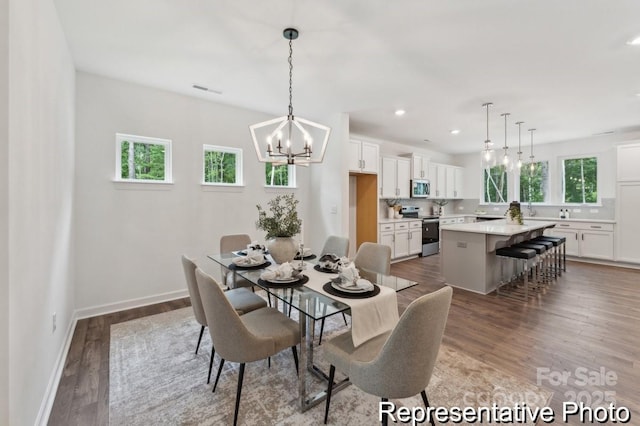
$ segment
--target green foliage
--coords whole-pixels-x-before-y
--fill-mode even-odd
[[[165,146],[158,144],[154,144],[124,141],[121,145],[121,179],[152,180],[165,180]]]
[[[597,157],[589,157],[587,158],[564,159],[563,164],[563,190],[565,203],[579,203],[583,204],[590,203],[595,203],[598,201],[597,192]]]
[[[266,170],[266,184],[272,186],[289,186],[289,170],[288,165],[284,164],[280,165],[276,165],[272,163],[266,163],[265,172]]]
[[[237,183],[236,170],[236,165],[237,157],[235,153],[220,151],[206,151],[204,158],[204,182],[211,183],[220,183],[233,184]]]
[[[531,163],[523,165],[520,175],[520,201],[525,202],[540,203],[547,201],[548,181],[548,161],[533,162],[533,171],[531,168]]]
[[[507,199],[508,180],[506,168],[502,165],[498,165],[485,170],[484,175],[484,201],[487,203],[505,203]]]
[[[301,221],[298,217],[297,210],[298,201],[292,193],[287,195],[279,195],[268,202],[269,208],[272,216],[268,216],[266,211],[259,205],[256,206],[258,210],[258,220],[256,223],[256,228],[267,232],[266,239],[277,237],[290,237],[300,232]]]

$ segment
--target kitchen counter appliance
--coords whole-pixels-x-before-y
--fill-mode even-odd
[[[439,235],[440,237],[439,224],[440,221],[438,216],[419,216],[419,208],[414,206],[403,206],[401,210],[403,218],[411,218],[415,219],[418,218],[422,219],[422,252],[421,256],[427,256],[439,253]]]

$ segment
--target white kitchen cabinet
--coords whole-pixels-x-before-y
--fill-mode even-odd
[[[362,173],[370,173],[374,174],[378,173],[379,155],[379,146],[376,144],[362,141],[350,140],[348,148],[348,159],[347,159],[350,171]]]
[[[565,246],[566,254],[572,256],[598,259],[613,260],[614,254],[614,241],[613,224],[594,222],[581,222],[561,221],[555,227],[550,229],[546,232],[548,235],[565,237],[566,241]]]
[[[411,155],[411,179],[428,179],[429,176],[428,172],[429,164],[429,159],[424,156],[416,154]]]
[[[381,198],[410,198],[410,167],[411,163],[409,159],[383,156],[381,162],[381,171],[382,177],[380,180],[381,184],[380,193]]]
[[[395,256],[394,245],[395,234],[394,227],[393,223],[380,224],[380,231],[379,244],[385,245],[391,248],[391,256],[392,260]]]
[[[640,211],[640,181],[636,182],[620,182],[617,186],[616,208],[617,222],[617,232],[616,236],[617,248],[616,260],[624,262],[640,263],[640,244],[638,244],[638,238],[640,235],[640,220],[638,220],[638,211]]]
[[[394,258],[398,258],[405,257],[409,255],[409,233],[408,224],[404,223],[405,224],[396,224],[395,236],[394,241]],[[399,225],[403,225],[402,227],[398,228]]]
[[[464,174],[463,169],[460,167],[435,163],[431,163],[429,166],[429,176],[431,183],[431,198],[452,199],[458,199],[463,198],[463,194],[462,190]]]
[[[422,253],[422,221],[411,221],[409,224],[409,253],[410,255]]]

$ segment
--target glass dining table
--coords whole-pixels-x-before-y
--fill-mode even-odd
[[[305,285],[284,286],[280,285],[272,286],[259,278],[267,266],[250,269],[236,268],[232,260],[238,256],[234,252],[208,255],[208,258],[226,268],[231,269],[236,277],[241,277],[267,292],[269,297],[273,296],[276,309],[279,301],[285,312],[297,311],[300,336],[300,362],[301,368],[298,377],[298,390],[299,408],[303,412],[318,404],[326,399],[326,385],[329,376],[319,368],[314,361],[315,322],[349,311],[350,306],[327,295],[314,290]],[[388,287],[398,291],[418,283],[400,277],[375,273],[361,270],[361,275],[377,285]],[[316,259],[311,260],[303,260],[303,273],[311,279],[328,281],[338,274],[328,274],[320,276],[317,274],[305,273],[305,270],[313,269]],[[348,377],[334,385],[333,392],[340,390],[349,385]],[[324,386],[318,387],[318,380],[312,380],[313,377],[320,378]]]

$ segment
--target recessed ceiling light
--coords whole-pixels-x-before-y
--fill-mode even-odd
[[[460,130],[458,129],[454,129],[450,131],[451,134],[456,135],[460,133]]]
[[[401,116],[405,114],[406,111],[401,109],[399,109],[395,111],[395,115],[397,116]]]
[[[640,45],[640,36],[639,36],[627,41],[626,43],[629,45]]]
[[[191,86],[195,89],[201,90],[204,91],[209,92],[220,95],[223,93],[219,90],[211,89],[202,85],[194,84]]]

